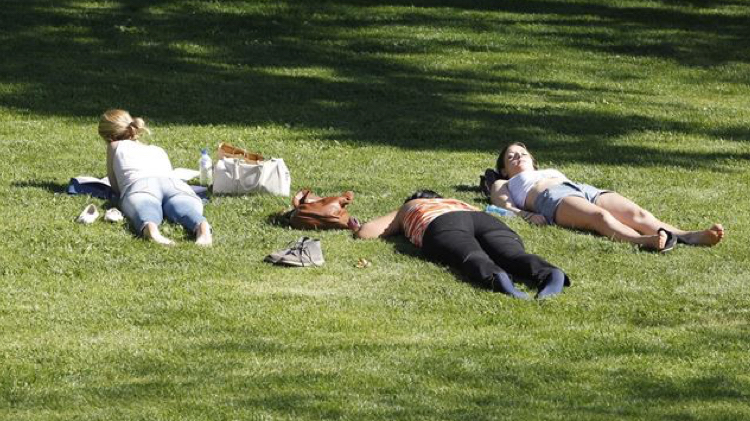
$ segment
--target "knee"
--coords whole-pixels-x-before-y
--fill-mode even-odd
[[[591,221],[593,226],[596,227],[609,224],[615,219],[610,212],[602,208],[599,208],[591,214]]]
[[[653,214],[648,211],[641,208],[639,208],[633,211],[631,216],[633,221],[637,223],[644,223],[654,218]]]
[[[462,256],[461,257],[461,264],[479,264],[486,261],[491,260],[487,254],[483,252],[479,251],[472,251]]]

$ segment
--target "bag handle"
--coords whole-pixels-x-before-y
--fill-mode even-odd
[[[310,192],[311,191],[307,189],[303,189],[298,192],[292,199],[292,204],[295,209],[299,207],[299,205],[305,202],[305,198]]]
[[[239,158],[249,162],[258,161],[263,161],[264,159],[263,155],[258,153],[252,153],[245,150],[241,148],[236,147],[227,143],[219,143],[217,150],[217,155],[219,159],[224,158]]]
[[[239,158],[235,158],[232,160],[233,162],[232,177],[234,188],[236,194],[240,193],[240,173],[239,175],[240,160]]]
[[[342,207],[342,208],[351,203],[352,203],[354,197],[354,193],[351,191],[347,191],[343,193],[343,195],[339,198],[339,202]]]
[[[301,189],[292,199],[292,204],[295,209],[299,207],[302,204],[310,203],[314,203],[324,199],[312,193],[309,189]],[[355,194],[351,191],[345,191],[339,198],[338,196],[338,201],[342,208],[351,203],[352,203]]]

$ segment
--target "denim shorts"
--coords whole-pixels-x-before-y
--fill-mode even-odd
[[[551,187],[539,194],[534,203],[535,212],[544,216],[548,224],[553,224],[555,219],[555,213],[558,206],[565,197],[580,197],[585,199],[591,203],[595,204],[600,195],[611,191],[598,189],[590,185],[570,182],[565,182]]]

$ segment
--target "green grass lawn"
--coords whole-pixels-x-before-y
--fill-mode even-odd
[[[750,420],[750,245],[750,49],[750,0],[555,1],[372,0],[285,1],[5,0],[0,7],[0,420],[518,420]],[[527,143],[543,166],[557,167],[573,179],[620,192],[676,226],[694,229],[724,223],[726,240],[713,249],[682,247],[662,256],[596,236],[555,227],[532,227],[515,218],[507,223],[524,237],[527,248],[567,271],[574,284],[560,297],[543,302],[518,302],[468,283],[449,269],[424,260],[407,241],[356,241],[344,230],[311,234],[321,239],[327,264],[317,269],[273,268],[262,257],[307,233],[279,224],[274,216],[289,207],[289,198],[267,196],[215,197],[204,211],[215,229],[215,247],[199,250],[180,227],[167,224],[163,232],[179,244],[169,249],[134,238],[126,225],[73,223],[85,204],[104,201],[63,193],[70,176],[105,175],[105,149],[95,130],[100,113],[112,106],[145,117],[154,134],[147,141],[166,148],[176,167],[197,167],[200,148],[227,142],[285,160],[291,171],[293,191],[307,186],[323,196],[355,191],[351,212],[365,221],[395,208],[416,188],[427,188],[483,206],[476,182],[504,144],[517,140]],[[373,262],[369,268],[355,267],[360,257]]]

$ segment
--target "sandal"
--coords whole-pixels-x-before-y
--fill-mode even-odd
[[[658,251],[661,253],[665,253],[674,249],[678,241],[678,237],[670,231],[660,227],[657,231],[657,234],[661,234],[662,232],[666,233],[667,239],[663,248]]]

